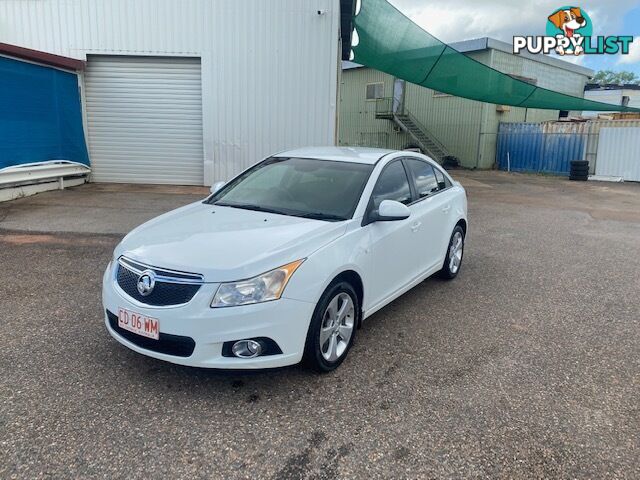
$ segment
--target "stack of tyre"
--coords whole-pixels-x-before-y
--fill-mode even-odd
[[[585,160],[575,160],[570,162],[570,180],[581,181],[587,181],[589,174],[589,162]]]

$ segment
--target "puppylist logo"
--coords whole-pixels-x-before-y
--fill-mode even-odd
[[[602,36],[592,37],[593,25],[588,13],[578,7],[572,6],[567,6],[557,9],[547,17],[546,36],[513,36],[514,45],[513,52],[517,54],[524,50],[534,54],[540,53],[548,54],[554,51],[560,55],[603,54],[629,54],[629,46],[633,41],[633,36]]]

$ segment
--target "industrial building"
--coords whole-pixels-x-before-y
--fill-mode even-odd
[[[640,85],[635,84],[611,85],[607,85],[587,84],[585,88],[585,92],[584,96],[586,99],[618,105],[640,108]],[[637,113],[619,113],[614,115],[615,118],[640,118]],[[583,115],[587,117],[607,116],[607,112],[584,112]]]
[[[391,148],[417,147],[442,162],[448,157],[453,157],[463,166],[469,168],[492,168],[496,160],[496,141],[500,122],[539,122],[553,120],[579,113],[548,110],[529,109],[484,103],[444,94],[427,88],[407,83],[388,74],[349,62],[344,62],[340,96],[339,144]],[[583,97],[585,85],[594,72],[589,69],[548,56],[524,53],[514,56],[511,45],[491,38],[482,38],[454,43],[450,46],[487,66],[538,86],[574,96]]]
[[[91,167],[91,181],[106,182],[206,185],[229,178],[272,153],[301,146],[335,144],[337,136],[337,110],[340,59],[348,57],[354,0],[275,0],[267,2],[260,0],[186,0],[179,2],[168,0],[41,0],[37,1],[5,0],[0,3],[0,42],[85,61],[87,66],[78,76],[84,129]]]

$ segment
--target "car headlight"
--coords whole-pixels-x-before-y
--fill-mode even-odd
[[[252,278],[235,282],[222,283],[218,288],[211,304],[212,308],[235,306],[259,303],[275,300],[280,298],[289,280],[298,267],[303,263],[304,259],[301,259]]]

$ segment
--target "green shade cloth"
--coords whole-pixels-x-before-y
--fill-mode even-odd
[[[528,108],[574,111],[607,111],[640,112],[640,109],[587,100],[532,85],[491,68],[459,52],[436,38],[414,23],[385,0],[361,0],[361,10],[354,18],[354,24],[359,40],[352,48],[355,62],[384,72],[415,84],[460,97],[496,104]]]

